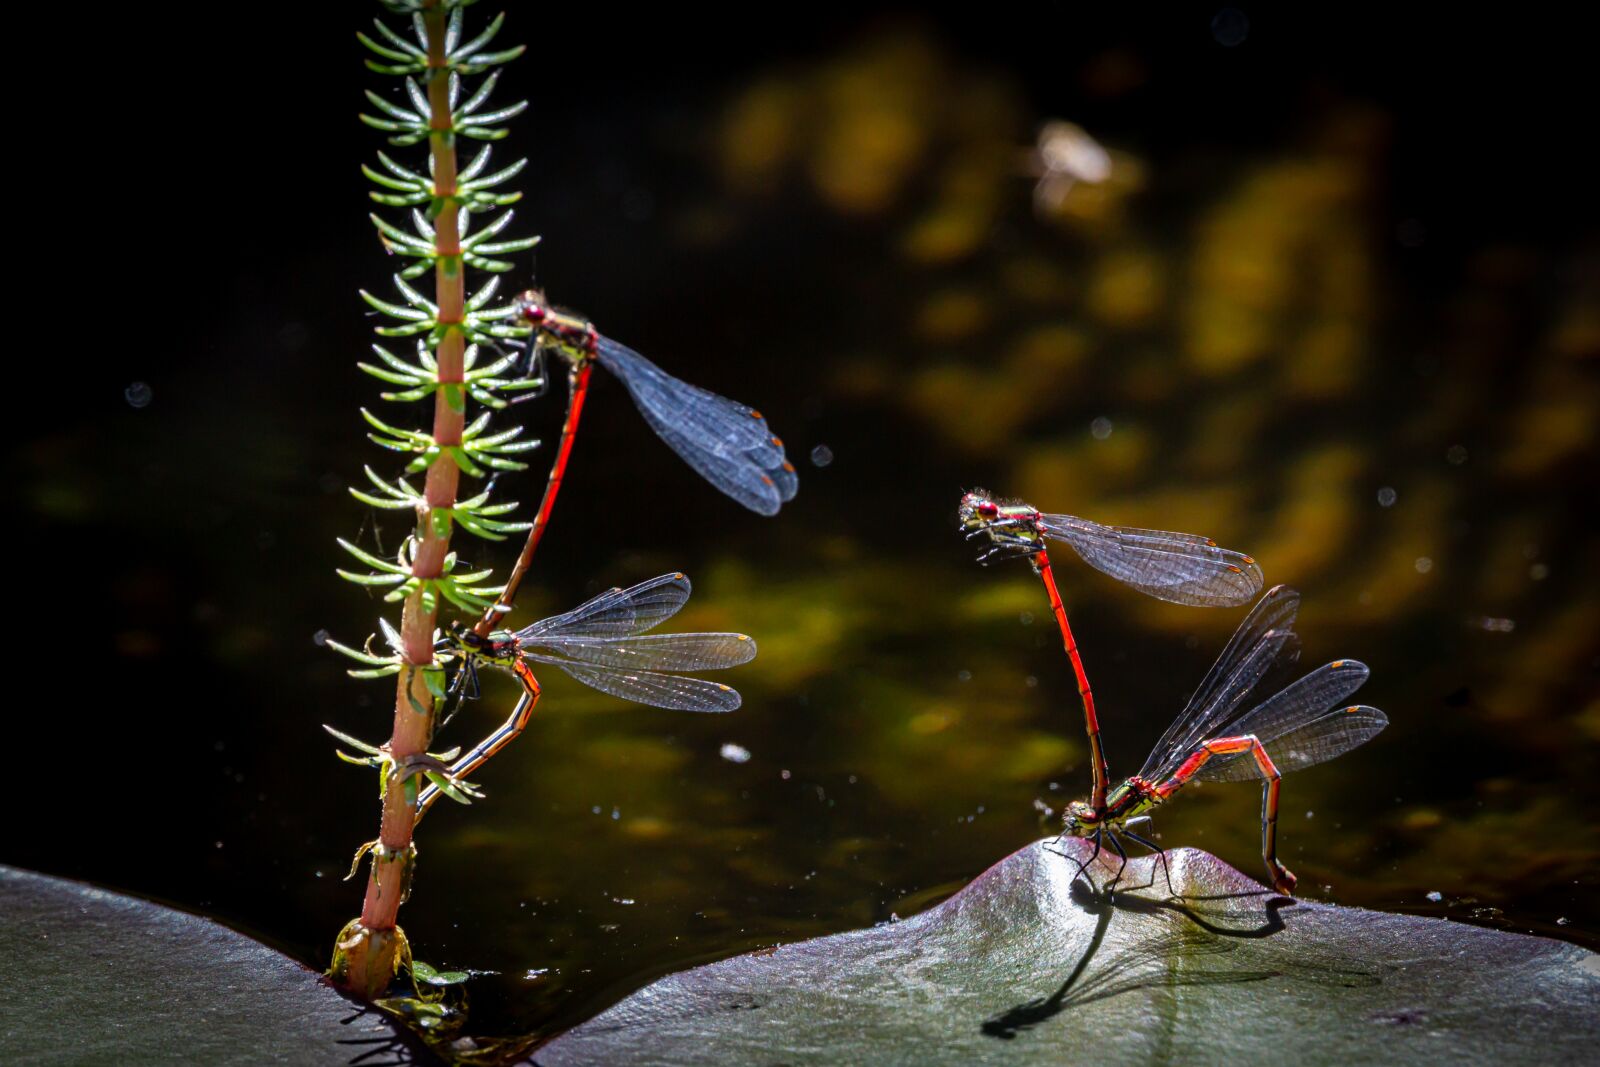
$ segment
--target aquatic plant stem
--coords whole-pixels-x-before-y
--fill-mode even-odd
[[[414,808],[419,781],[413,776],[402,785],[392,780],[383,795],[379,845],[373,851],[359,931],[346,934],[340,945],[348,948],[342,979],[348,989],[370,999],[385,993],[407,951],[397,925],[398,909],[408,894],[415,853],[413,844]],[[434,220],[436,302],[442,335],[434,353],[440,382],[461,382],[464,377],[465,336],[462,331],[466,298],[458,219],[453,204],[457,189],[457,161],[445,50],[446,12],[436,3],[423,12],[430,67],[427,85],[431,132],[429,142],[437,201],[447,205]],[[433,663],[438,601],[425,604],[421,590],[405,600],[400,631],[406,668],[398,674],[393,731],[385,748],[397,767],[426,752],[435,730],[434,700],[420,668]],[[425,486],[425,508],[419,508],[412,574],[420,579],[441,576],[449,550],[449,527],[441,535],[432,520],[432,511],[455,505],[460,471],[446,454],[428,468]],[[466,412],[452,409],[442,388],[436,392],[432,436],[442,446],[460,445]]]

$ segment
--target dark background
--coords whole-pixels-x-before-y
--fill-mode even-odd
[[[654,975],[693,961],[915,911],[1042,831],[1031,802],[1087,787],[1070,678],[1024,568],[981,572],[951,527],[959,491],[977,484],[1106,521],[1205,530],[1305,591],[1306,664],[1353,655],[1374,667],[1364,698],[1395,724],[1368,748],[1286,783],[1285,855],[1311,896],[1595,940],[1598,560],[1592,531],[1600,280],[1588,153],[1594,89],[1577,27],[1531,7],[1434,17],[1331,5],[1248,15],[1244,43],[1224,48],[1205,4],[1092,13],[1077,5],[1015,5],[954,14],[801,12],[741,21],[512,5],[503,40],[530,43],[496,97],[533,101],[495,158],[531,157],[513,231],[540,233],[539,282],[674,373],[760,407],[790,444],[802,491],[776,520],[751,516],[700,483],[645,428],[617,384],[602,375],[525,605],[530,617],[671,568],[689,570],[699,589],[684,626],[750,631],[764,654],[736,678],[747,706],[725,721],[626,708],[555,680],[534,729],[480,777],[492,796],[470,812],[440,810],[423,830],[417,895],[401,916],[422,959],[502,972],[475,989],[475,1026],[500,1033],[568,1025]],[[378,821],[372,780],[334,761],[322,721],[375,741],[387,734],[389,687],[348,681],[314,634],[360,642],[382,607],[333,576],[339,535],[392,548],[403,524],[371,521],[344,492],[368,462],[390,471],[357,417],[378,391],[354,366],[370,339],[359,287],[390,295],[358,168],[382,143],[355,119],[363,88],[393,88],[360,67],[365,8],[346,4],[336,20],[307,11],[103,12],[68,34],[18,129],[42,128],[35,177],[13,201],[28,309],[13,367],[13,722],[14,809],[0,860],[171,901],[253,931],[319,967],[361,893],[337,880]],[[1064,560],[1059,568],[1103,710],[1114,773],[1130,771],[1235,625],[1238,613],[1168,610]],[[1118,153],[1119,179],[1041,217],[1014,162],[1046,118],[1077,121]],[[1255,873],[1254,790],[1236,788],[1175,804],[1162,840],[1206,847]],[[494,688],[467,730],[488,729],[510,692]],[[532,404],[533,432],[553,440],[560,410]],[[515,549],[460,544],[469,558],[506,565]],[[539,466],[514,491],[530,507],[544,480]],[[717,758],[724,740],[756,753],[739,767]]]

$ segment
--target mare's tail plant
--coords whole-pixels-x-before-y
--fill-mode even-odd
[[[539,384],[511,371],[516,357],[502,354],[495,341],[525,335],[512,304],[496,305],[497,275],[513,265],[502,257],[531,248],[537,238],[503,239],[517,193],[498,190],[522,170],[526,160],[491,168],[491,143],[506,135],[504,124],[527,105],[491,102],[500,66],[522,54],[523,48],[492,48],[503,14],[469,37],[463,33],[465,0],[379,0],[400,25],[375,20],[375,33],[358,35],[370,70],[394,79],[389,92],[366,92],[372,110],[360,120],[385,134],[391,149],[362,170],[376,187],[370,197],[390,213],[371,217],[384,248],[401,263],[391,295],[360,294],[381,318],[374,361],[359,366],[392,389],[381,397],[404,411],[431,408],[431,423],[416,430],[395,424],[404,416],[362,410],[373,443],[410,458],[392,474],[366,469],[368,485],[351,493],[369,506],[414,514],[415,526],[390,558],[342,540],[341,545],[364,569],[338,572],[348,581],[384,593],[384,603],[401,607],[398,623],[379,620],[388,650],[333,647],[363,664],[357,677],[396,679],[393,725],[389,741],[376,746],[335,734],[363,755],[340,757],[378,770],[382,815],[379,836],[356,853],[371,860],[362,912],[339,934],[329,974],[345,989],[371,1000],[382,995],[411,957],[396,914],[408,895],[416,859],[412,833],[422,777],[446,794],[464,803],[477,793],[449,771],[454,752],[429,753],[446,692],[445,669],[434,653],[438,614],[445,601],[473,614],[489,610],[501,588],[489,584],[491,572],[463,566],[451,544],[455,530],[494,541],[528,526],[503,519],[516,504],[491,502],[488,486],[463,492],[461,476],[477,479],[527,466],[515,458],[538,443],[521,439],[519,427],[490,428],[491,417],[517,392]],[[465,164],[457,155],[469,142],[481,142]]]

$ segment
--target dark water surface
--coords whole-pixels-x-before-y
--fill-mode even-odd
[[[1370,746],[1285,780],[1281,844],[1306,896],[1600,942],[1599,775],[1600,563],[1592,523],[1600,381],[1600,245],[1572,160],[1560,34],[1529,27],[1365,25],[1341,7],[1337,25],[1257,23],[1235,49],[1212,39],[1209,8],[1153,25],[1045,18],[1035,27],[826,17],[779,45],[730,39],[708,56],[657,46],[682,28],[635,24],[603,63],[609,26],[508,26],[541,46],[506,81],[535,104],[502,151],[532,155],[517,222],[544,235],[539,274],[550,293],[675,373],[762,408],[802,470],[800,496],[774,521],[748,514],[700,482],[645,428],[618,382],[599,374],[565,491],[516,618],[550,615],[603,588],[682,568],[696,583],[678,629],[742,629],[761,655],[729,677],[746,702],[725,718],[626,706],[555,674],[526,736],[475,777],[490,795],[469,810],[442,803],[422,828],[416,894],[401,916],[420,959],[499,973],[472,985],[473,1031],[517,1034],[572,1025],[655,976],[697,961],[912,914],[1044,831],[1036,800],[1057,808],[1089,785],[1075,689],[1041,593],[1023,564],[981,569],[953,528],[959,492],[976,485],[1103,521],[1199,531],[1258,556],[1269,578],[1301,589],[1305,666],[1354,656],[1373,668],[1362,696],[1393,722]],[[388,292],[355,168],[379,145],[353,118],[362,85],[351,22],[309,28],[301,73],[286,85],[267,41],[202,74],[237,94],[242,116],[187,146],[206,189],[117,284],[136,322],[87,345],[73,405],[47,408],[11,451],[24,634],[12,670],[31,681],[13,747],[18,806],[0,860],[164,898],[256,931],[319,967],[361,891],[339,879],[378,819],[373,776],[337,763],[321,722],[376,742],[387,735],[393,685],[350,681],[313,635],[359,643],[383,607],[333,576],[339,535],[392,548],[405,524],[371,521],[345,493],[367,463],[391,473],[356,414],[378,391],[352,366],[366,345],[358,287]],[[1150,602],[1062,555],[1057,566],[1100,708],[1114,775],[1136,768],[1243,615]],[[1114,178],[1041,215],[1017,161],[1041,120],[1080,121],[1114,150]],[[1157,822],[1163,843],[1201,846],[1256,874],[1258,789],[1223,785],[1187,790]],[[515,686],[498,677],[443,742],[469,744],[509,709]],[[551,53],[593,41],[591,77],[567,77]],[[459,540],[465,558],[506,566],[515,549]],[[548,442],[561,420],[555,400],[523,407]],[[1518,65],[1490,83],[1476,59],[1503,48]],[[514,486],[531,507],[544,481],[542,466]],[[122,157],[141,147],[135,131],[109,132]],[[140,202],[162,211],[154,177]]]

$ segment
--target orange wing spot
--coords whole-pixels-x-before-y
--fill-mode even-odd
[[[1352,713],[1356,712],[1360,710],[1360,706],[1351,706],[1344,709],[1346,713]]]
[[[762,416],[760,412],[753,409],[749,411],[749,415],[754,419],[760,420]]]
[[[738,634],[736,638],[740,641],[750,641],[750,636],[742,634]]]
[[[772,436],[770,438],[770,442],[774,447],[783,448],[783,441],[777,436]]]
[[[1206,538],[1205,540],[1205,544],[1210,547],[1217,547],[1217,543],[1212,539]]]
[[[792,463],[786,461],[782,465],[783,470],[789,473],[794,473],[795,469]]]
[[[725,692],[731,691],[731,687],[724,684],[718,683],[718,688]]]
[[[681,579],[685,578],[685,574],[682,572],[675,572],[674,577],[677,579]]]
[[[764,485],[773,486],[774,484],[773,480],[768,476],[762,474],[761,481]]]
[[[1238,574],[1242,574],[1242,569],[1237,566],[1229,564],[1227,567],[1231,572]]]
[[[1253,558],[1247,555],[1241,554],[1240,558],[1244,560],[1244,562],[1248,564],[1253,564],[1257,562]]]
[[[1342,660],[1337,661],[1333,661],[1329,666],[1334,669],[1339,669],[1343,667],[1346,662]]]

